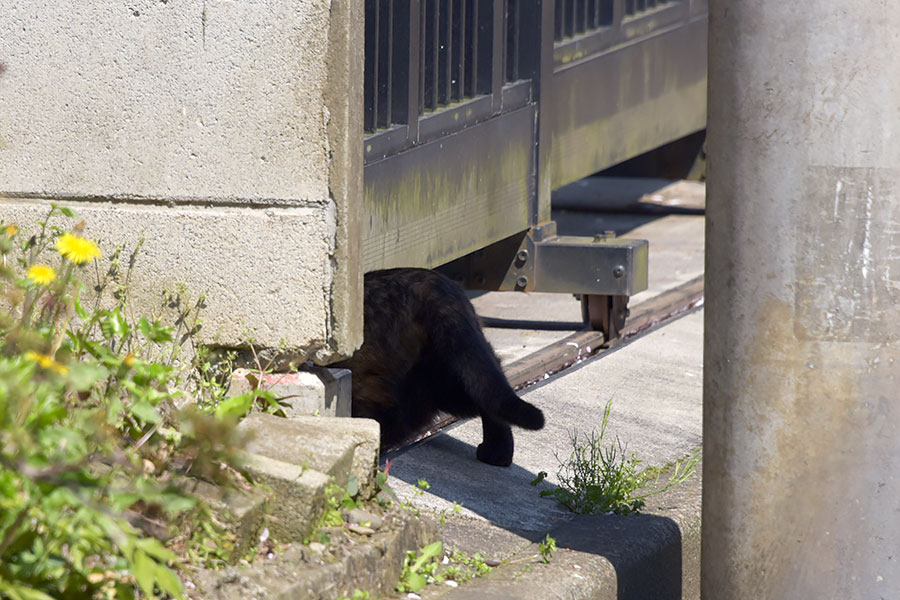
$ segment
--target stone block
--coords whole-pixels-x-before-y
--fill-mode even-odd
[[[130,313],[150,317],[165,309],[169,324],[177,317],[165,295],[184,290],[179,301],[181,308],[203,296],[205,305],[198,314],[202,325],[192,341],[215,346],[244,346],[249,339],[259,346],[297,348],[304,355],[334,348],[328,337],[330,313],[329,280],[334,276],[327,260],[335,225],[329,212],[310,208],[251,209],[138,205],[96,202],[87,204],[63,203],[74,208],[85,223],[84,236],[97,241],[103,255],[99,262],[100,273],[105,273],[117,247],[122,247],[119,270],[124,283],[124,269],[135,251],[134,270],[128,283]],[[5,222],[15,222],[32,233],[36,222],[46,218],[51,204],[45,201],[4,199],[0,189],[0,211]],[[69,230],[79,220],[60,217],[52,219],[52,224]],[[91,290],[94,285],[94,268],[79,271]],[[55,267],[60,257],[50,250],[42,260]],[[106,294],[116,289],[112,284]]]
[[[238,369],[233,373],[229,390],[229,396],[242,394],[250,391],[255,387],[269,391],[288,404],[282,408],[288,417],[307,416],[349,417],[351,413],[351,375],[349,370],[323,367],[312,367],[301,371],[290,373],[261,373],[247,369]]]
[[[368,419],[315,417],[298,417],[287,419],[261,413],[251,413],[240,424],[239,429],[255,434],[246,449],[251,452],[297,465],[303,465],[335,476],[335,484],[346,486],[348,475],[354,475],[357,479],[361,493],[366,497],[375,492],[374,474],[377,467],[380,442],[380,426],[376,421]]]
[[[274,538],[283,542],[301,541],[312,531],[313,526],[326,507],[326,487],[331,480],[331,476],[308,468],[256,454],[248,454],[245,458],[244,467],[255,481],[266,485],[271,490],[272,498],[268,505],[269,529]]]
[[[328,199],[329,116],[340,107],[326,104],[330,65],[322,56],[329,47],[330,3],[317,0],[288,0],[232,2],[134,0],[127,3],[104,1],[71,4],[61,11],[44,4],[0,0],[0,53],[4,68],[0,75],[0,176],[6,191],[30,191],[46,197],[142,197],[204,202],[252,200],[295,205]]]
[[[236,545],[231,557],[232,564],[243,557],[256,541],[264,526],[266,499],[259,494],[234,488],[224,488],[199,480],[186,480],[182,483],[189,492],[204,501],[216,514],[219,521],[224,523],[236,535]]]
[[[337,485],[346,487],[351,470],[355,448],[353,441],[343,436],[321,435],[321,429],[309,426],[298,419],[290,419],[257,412],[249,414],[238,426],[239,432],[252,434],[244,449],[248,452],[317,471],[332,477]]]

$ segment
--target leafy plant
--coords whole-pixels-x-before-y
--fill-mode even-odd
[[[0,226],[0,506],[0,596],[14,599],[184,596],[175,569],[196,550],[199,530],[221,542],[207,509],[186,491],[181,474],[189,473],[216,481],[230,480],[230,471],[221,467],[234,461],[233,425],[193,411],[175,419],[174,401],[181,396],[173,363],[175,329],[157,319],[133,318],[127,304],[127,285],[118,287],[114,305],[86,307],[82,300],[83,272],[102,254],[97,244],[82,236],[83,222],[66,231],[50,222],[52,217],[75,217],[71,209],[54,206],[34,236],[23,235],[15,225]],[[104,281],[117,276],[115,259]],[[208,560],[222,560],[224,556],[207,553]]]
[[[557,550],[556,542],[555,538],[551,537],[548,533],[543,541],[538,544],[539,553],[544,563],[549,563],[552,556]]]
[[[491,571],[492,567],[487,564],[485,556],[481,553],[476,553],[473,555],[469,555],[456,549],[450,554],[448,562],[452,565],[459,565],[459,567],[448,567],[443,574],[446,579],[453,579],[459,582],[485,575]]]
[[[572,449],[570,456],[564,461],[557,455],[560,466],[558,473],[560,487],[542,491],[540,495],[553,497],[557,502],[574,512],[582,514],[629,514],[639,512],[644,506],[647,498],[681,484],[693,474],[700,460],[699,451],[673,464],[672,474],[668,482],[661,487],[650,490],[651,480],[657,479],[661,473],[658,469],[639,470],[640,461],[634,453],[627,455],[627,449],[617,436],[613,443],[607,444],[605,436],[611,409],[612,399],[605,406],[599,434],[594,430],[583,443],[575,431],[570,434]],[[542,471],[531,485],[537,485],[547,474]]]
[[[414,592],[424,588],[427,584],[426,576],[433,576],[438,567],[437,557],[443,553],[443,545],[441,541],[437,541],[422,548],[418,554],[414,551],[407,552],[401,572],[400,580],[395,588],[400,592]]]
[[[358,482],[357,477],[350,475],[346,489],[332,482],[325,486],[326,508],[319,517],[312,529],[312,533],[303,541],[308,544],[316,536],[323,544],[331,540],[319,530],[328,527],[341,527],[344,523],[341,510],[352,510],[360,506],[360,502],[357,498],[359,494]]]

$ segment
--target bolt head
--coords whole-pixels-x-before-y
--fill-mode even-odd
[[[613,268],[613,276],[617,279],[619,279],[623,277],[625,273],[625,269],[623,266],[619,265]]]

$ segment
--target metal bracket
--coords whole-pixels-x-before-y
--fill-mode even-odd
[[[628,297],[646,289],[648,284],[648,244],[646,240],[620,239],[611,230],[591,237],[557,235],[556,223],[551,221],[503,240],[443,266],[439,270],[469,289],[500,291],[526,291],[572,293],[581,297],[583,319],[587,328],[603,331],[608,342],[618,337],[628,313]]]
[[[553,292],[592,295],[629,296],[647,289],[648,267],[648,241],[618,238],[611,231],[591,237],[579,236],[559,236],[556,232],[556,223],[552,221],[501,241],[443,266],[440,270],[469,289],[489,290]]]

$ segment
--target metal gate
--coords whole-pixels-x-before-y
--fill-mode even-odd
[[[487,251],[451,264],[450,271],[472,288],[562,291],[626,297],[646,287],[646,243],[605,238],[560,240],[550,219],[550,190],[705,127],[707,0],[366,0],[365,65],[365,207],[362,227],[364,270],[401,266],[437,267],[481,249]],[[566,263],[586,264],[588,252],[595,272],[579,274],[577,268],[558,269]]]

